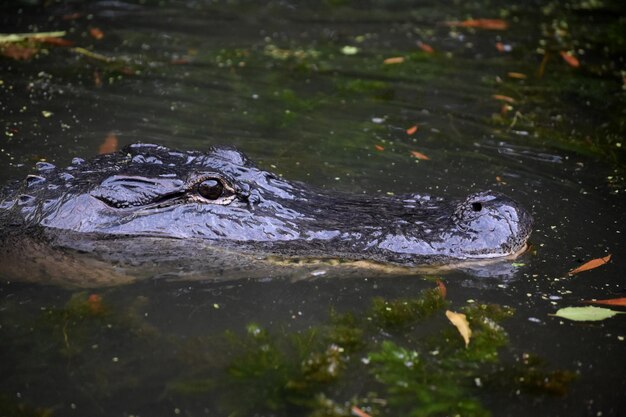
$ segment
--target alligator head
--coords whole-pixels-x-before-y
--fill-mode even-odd
[[[160,145],[133,144],[118,152],[99,156],[89,161],[75,159],[72,165],[62,170],[48,164],[40,164],[38,175],[31,175],[13,196],[4,200],[1,207],[18,215],[29,225],[42,226],[47,229],[125,238],[145,236],[207,242],[214,245],[288,256],[321,256],[371,260],[406,265],[445,263],[456,260],[495,258],[513,255],[524,249],[531,229],[532,217],[512,199],[495,192],[475,193],[457,201],[416,194],[374,197],[319,190],[301,183],[288,181],[259,168],[240,152],[229,148],[214,148],[207,152],[171,150]]]

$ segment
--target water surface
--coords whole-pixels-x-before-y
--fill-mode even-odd
[[[530,251],[496,271],[458,270],[438,277],[446,284],[448,304],[427,312],[409,309],[408,318],[384,315],[424,301],[422,292],[438,288],[433,277],[366,270],[347,275],[327,264],[322,273],[295,279],[216,279],[213,272],[194,282],[152,279],[121,286],[82,290],[50,284],[27,284],[4,276],[0,288],[0,410],[7,415],[121,415],[350,415],[353,405],[373,415],[561,415],[618,416],[624,405],[624,317],[620,315],[604,321],[578,323],[550,316],[560,308],[583,305],[580,300],[624,297],[624,74],[624,12],[619,2],[434,2],[384,1],[268,2],[154,1],[25,2],[2,5],[3,33],[64,31],[73,45],[37,44],[38,53],[26,60],[0,57],[0,100],[3,137],[0,149],[0,180],[23,178],[40,159],[64,166],[73,158],[93,155],[114,136],[120,146],[141,140],[181,149],[205,149],[221,143],[238,147],[267,170],[332,190],[376,194],[416,192],[458,197],[492,188],[513,197],[530,210],[535,218]],[[443,312],[471,309],[484,304],[496,304],[500,310],[488,310],[488,324],[510,306],[509,317],[490,329],[477,327],[468,351]],[[609,265],[570,277],[566,273],[583,262],[613,254]],[[406,353],[404,368],[383,355],[385,347],[393,354]]]

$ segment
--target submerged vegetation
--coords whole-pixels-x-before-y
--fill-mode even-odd
[[[560,372],[549,372],[535,362],[529,367],[511,366],[500,358],[500,350],[507,345],[507,335],[501,323],[514,314],[510,308],[474,303],[462,309],[472,329],[471,341],[467,347],[443,314],[448,304],[440,288],[425,290],[415,297],[392,300],[374,298],[366,311],[330,312],[328,322],[294,331],[283,330],[276,324],[271,331],[256,323],[249,323],[243,332],[229,330],[223,333],[183,337],[164,334],[142,318],[149,301],[141,297],[129,301],[125,307],[107,304],[106,295],[74,293],[64,306],[44,309],[30,317],[31,323],[15,327],[14,306],[4,305],[0,351],[12,364],[14,374],[27,376],[12,381],[13,390],[43,390],[52,380],[68,382],[73,402],[83,407],[106,398],[116,398],[132,388],[152,392],[162,405],[173,404],[177,409],[192,413],[198,407],[233,416],[272,415],[349,416],[356,410],[371,416],[437,416],[442,415],[485,416],[491,413],[480,401],[484,387],[491,384],[490,390],[513,389],[539,395],[564,393],[571,378]],[[23,404],[2,400],[3,413],[13,409],[24,410],[23,415],[54,415],[54,409],[40,412],[28,406],[35,399],[26,397]],[[27,369],[38,364],[48,364],[48,371],[34,380]],[[6,340],[30,346],[29,350],[14,352]]]

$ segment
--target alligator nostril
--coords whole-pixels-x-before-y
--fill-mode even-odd
[[[477,212],[481,211],[482,208],[482,204],[479,202],[473,202],[471,205],[473,211]]]

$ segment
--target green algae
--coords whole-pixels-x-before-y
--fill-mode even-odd
[[[491,415],[479,399],[483,381],[498,373],[495,365],[506,368],[500,361],[498,351],[508,344],[508,337],[500,323],[515,314],[511,308],[494,305],[472,304],[463,309],[474,332],[467,349],[443,318],[446,305],[438,289],[428,289],[416,297],[397,300],[374,299],[370,308],[364,315],[332,312],[328,324],[293,333],[271,331],[251,323],[242,336],[228,331],[230,357],[222,374],[207,367],[199,373],[219,375],[209,383],[206,379],[182,379],[170,386],[172,395],[199,394],[203,388],[210,392],[218,391],[222,410],[236,416],[267,412],[282,414],[345,416],[351,415],[351,407],[365,405],[371,415],[433,416],[455,414],[471,416],[486,416]],[[416,322],[429,320],[424,336],[416,339],[410,336]],[[388,332],[393,332],[395,339],[389,339]],[[538,368],[538,375],[548,375]],[[239,400],[246,397],[245,405]]]
[[[405,326],[413,323],[421,319],[427,318],[443,308],[447,304],[441,296],[439,289],[424,290],[419,297],[393,300],[387,300],[378,296],[372,300],[371,317],[372,322],[384,329],[390,329]]]
[[[13,333],[11,337],[26,341],[35,338],[46,341],[23,350],[19,365],[60,364],[60,368],[51,367],[48,374],[29,380],[29,384],[46,383],[47,378],[64,379],[70,373],[74,381],[89,381],[78,392],[87,389],[90,398],[103,399],[140,387],[164,401],[177,404],[182,409],[201,403],[216,413],[237,416],[263,415],[350,416],[354,406],[373,416],[407,415],[412,416],[433,416],[455,414],[474,416],[489,416],[489,409],[480,401],[484,386],[506,391],[518,389],[526,395],[562,395],[567,389],[571,375],[565,371],[546,371],[546,365],[536,361],[510,365],[500,359],[500,352],[508,346],[508,339],[503,323],[515,313],[509,307],[475,303],[457,309],[466,314],[473,332],[467,348],[443,314],[448,306],[438,288],[424,290],[415,296],[398,299],[374,298],[364,311],[331,311],[326,322],[290,331],[279,323],[270,327],[251,322],[240,332],[229,330],[222,333],[182,337],[163,334],[148,323],[143,313],[150,301],[141,297],[131,299],[125,307],[111,305],[106,294],[75,293],[58,307],[47,308],[32,316],[33,330],[27,334]],[[5,337],[10,328],[5,315],[1,329]]]

